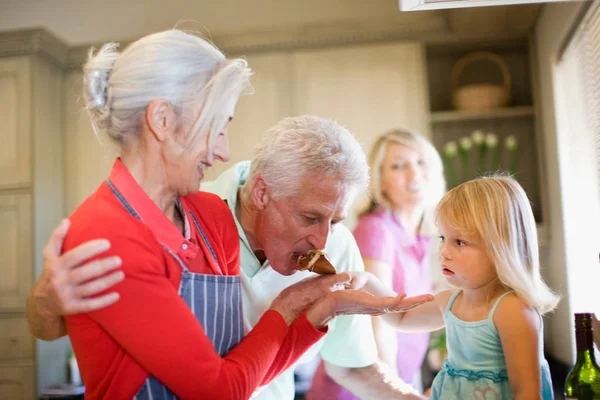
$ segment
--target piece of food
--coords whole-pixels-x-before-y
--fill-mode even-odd
[[[323,251],[317,249],[313,249],[300,254],[297,258],[297,270],[308,270],[315,273],[320,274],[335,274],[336,270],[329,260],[327,256]]]

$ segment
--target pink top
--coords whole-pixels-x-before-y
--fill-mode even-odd
[[[428,248],[431,238],[423,236],[414,237],[407,232],[393,212],[381,208],[373,213],[361,217],[353,233],[363,257],[373,259],[388,264],[392,269],[392,289],[397,292],[406,292],[408,296],[428,293],[432,292],[427,255]],[[399,375],[406,383],[412,383],[424,360],[427,351],[429,339],[429,333],[405,333],[397,332],[398,344],[397,366]],[[348,400],[357,398],[347,391],[339,386],[327,376],[321,364],[313,379],[313,383],[309,395],[309,400],[328,399],[341,399]]]

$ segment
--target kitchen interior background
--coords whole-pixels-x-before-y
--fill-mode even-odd
[[[575,106],[586,107],[578,87],[577,60],[564,45],[582,23],[581,16],[587,2],[566,2],[411,12],[400,12],[395,0],[305,0],[301,2],[257,0],[188,1],[108,0],[100,2],[5,0],[0,3],[0,114],[3,125],[0,131],[0,387],[7,393],[18,393],[21,398],[35,398],[38,388],[65,380],[68,341],[40,342],[29,336],[24,317],[25,296],[41,269],[41,250],[52,228],[104,180],[114,156],[107,142],[94,136],[80,101],[82,76],[81,67],[90,46],[116,40],[124,45],[145,34],[175,26],[202,32],[230,55],[245,55],[255,73],[253,78],[254,94],[241,98],[231,128],[231,162],[210,169],[207,179],[214,178],[235,162],[251,157],[253,145],[266,129],[285,116],[309,113],[333,118],[354,132],[367,152],[375,136],[398,126],[417,130],[431,138],[444,157],[448,178],[452,184],[498,167],[512,171],[525,188],[532,200],[538,225],[543,274],[550,285],[564,295],[561,305],[546,321],[546,353],[556,361],[569,366],[574,359],[573,311],[600,311],[598,250],[600,233],[597,131],[590,132],[581,119],[572,118]],[[490,110],[477,110],[467,97],[459,104],[454,100],[465,85],[474,83],[496,105]],[[345,223],[351,228],[357,219],[354,214]]]

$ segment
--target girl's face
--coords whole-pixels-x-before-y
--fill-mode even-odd
[[[389,143],[385,154],[381,169],[381,191],[391,204],[394,209],[412,208],[420,206],[426,198],[430,183],[429,170],[426,160],[423,154],[413,148],[397,143]]]
[[[440,222],[439,227],[441,243],[440,254],[440,261],[443,274],[449,285],[462,289],[478,289],[490,284],[498,277],[495,267],[486,252],[481,241],[477,239],[467,237],[460,232],[450,227],[446,224]]]

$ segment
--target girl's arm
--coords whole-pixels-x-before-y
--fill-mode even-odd
[[[493,321],[499,334],[506,362],[509,381],[513,396],[515,400],[529,399],[541,399],[541,381],[539,351],[541,317],[536,310],[523,303],[515,294],[510,294],[500,301],[494,316]]]
[[[381,319],[394,329],[407,332],[416,332],[433,331],[441,329],[444,325],[443,313],[453,292],[452,290],[447,290],[439,292],[435,296],[434,301],[426,303],[406,312],[400,313],[390,313],[374,319],[374,326],[376,319]],[[385,275],[387,264],[379,263],[373,260],[365,259],[365,269],[369,272],[363,273],[352,273],[353,277],[352,284],[353,288],[360,288],[378,296],[393,296],[398,295],[387,285],[382,282],[391,282],[391,277],[386,277]]]
[[[425,303],[413,309],[403,313],[385,314],[383,317],[386,323],[398,330],[406,332],[429,332],[438,330],[444,327],[444,311],[453,292],[449,290],[438,292],[435,296],[434,301]]]

